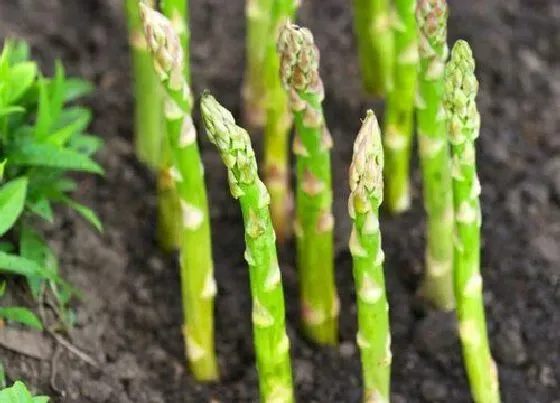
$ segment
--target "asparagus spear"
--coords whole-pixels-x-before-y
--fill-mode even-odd
[[[393,45],[393,34],[391,30],[390,17],[390,0],[353,0],[354,18],[354,28],[357,38],[359,58],[361,66],[362,78],[365,89],[369,92],[378,95],[383,95],[391,90],[392,85]]]
[[[382,251],[378,212],[383,196],[383,151],[378,123],[373,111],[369,110],[354,144],[354,153],[350,170],[350,183],[349,214],[353,222],[353,226],[349,246],[353,259],[353,273],[357,291],[358,321],[359,330],[357,340],[361,353],[364,389],[363,402],[389,402],[390,366],[391,358],[388,307],[383,270],[384,251]]]
[[[417,21],[419,33],[419,53],[420,57],[418,83],[419,95],[417,99],[417,127],[419,143],[419,155],[423,174],[424,202],[427,218],[425,262],[426,272],[421,289],[421,294],[442,310],[450,310],[454,308],[452,263],[453,259],[453,208],[449,153],[445,123],[445,114],[443,109],[444,67],[448,52],[446,41],[447,31],[447,0],[419,0],[417,8]]]
[[[184,334],[188,361],[196,378],[202,380],[212,380],[218,377],[217,363],[214,348],[213,301],[216,291],[216,285],[214,280],[208,207],[202,164],[196,140],[196,133],[191,116],[192,100],[190,89],[184,77],[184,55],[179,37],[168,19],[152,9],[142,4],[141,13],[147,42],[152,55],[155,68],[167,94],[165,109],[167,137],[172,155],[173,164],[172,177],[180,198],[182,213],[181,270],[181,279],[184,319]]]
[[[444,104],[447,116],[447,130],[451,146],[452,164],[453,205],[455,214],[453,263],[455,299],[464,359],[474,401],[478,403],[492,403],[500,401],[497,369],[490,352],[485,319],[482,290],[482,278],[480,272],[480,240],[481,214],[479,197],[481,190],[476,171],[475,154],[475,139],[479,136],[480,119],[475,100],[478,90],[478,82],[474,74],[475,64],[469,44],[464,41],[457,41],[452,49],[451,58],[445,68]]]
[[[290,234],[291,226],[291,215],[292,196],[290,191],[288,163],[289,159],[288,150],[288,137],[292,122],[292,117],[289,109],[287,97],[278,74],[279,68],[279,58],[276,52],[276,41],[280,27],[287,21],[294,18],[297,5],[295,0],[275,0],[273,6],[270,26],[271,30],[267,36],[267,48],[265,61],[266,105],[265,146],[265,181],[271,197],[271,214],[273,223],[279,242],[283,243]]]
[[[264,127],[266,120],[266,109],[265,105],[266,97],[266,77],[264,69],[267,49],[267,40],[271,31],[273,5],[277,0],[246,0],[247,35],[246,40],[246,70],[245,74],[242,94],[244,102],[244,119],[251,127]]]
[[[186,82],[190,85],[190,41],[189,18],[189,9],[188,0],[162,0],[161,7],[162,12],[172,23],[174,29],[179,36],[184,57],[184,74]]]
[[[288,93],[290,105],[294,115],[296,134],[293,145],[293,151],[296,155],[297,175],[295,232],[297,245],[297,259],[301,290],[304,328],[309,337],[319,343],[332,344],[337,343],[339,305],[335,287],[333,263],[333,233],[334,219],[332,213],[332,195],[330,153],[332,139],[325,124],[321,105],[324,95],[323,85],[319,75],[319,53],[310,30],[287,23],[281,30],[278,41],[278,50],[280,57],[280,76]]]
[[[395,0],[394,38],[395,42],[394,85],[388,95],[384,144],[386,163],[386,197],[388,210],[395,213],[403,212],[408,209],[410,202],[409,179],[409,162],[412,139],[414,103],[416,90],[416,80],[418,56],[417,35],[415,16],[416,0]]]
[[[146,163],[151,169],[157,169],[160,165],[160,153],[163,134],[163,95],[158,77],[153,70],[151,60],[143,34],[139,15],[138,0],[125,0],[126,13],[129,33],[129,39],[132,56],[135,102],[134,108],[135,122],[135,147],[137,158]],[[153,0],[147,0],[148,4],[153,4]]]
[[[229,185],[233,197],[239,200],[244,220],[246,249],[245,258],[249,267],[251,294],[253,302],[252,317],[259,378],[261,402],[287,403],[294,401],[289,350],[289,342],[285,328],[285,315],[283,291],[275,244],[275,235],[268,208],[269,202],[269,194],[264,184],[258,177],[257,164],[248,133],[236,124],[230,112],[224,108],[209,94],[204,93],[201,100],[201,110],[204,123],[212,143],[216,145],[222,159],[228,170]]]

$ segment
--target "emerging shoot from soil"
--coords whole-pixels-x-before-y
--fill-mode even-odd
[[[294,226],[297,248],[297,263],[300,282],[304,330],[311,339],[322,344],[336,344],[338,336],[338,324],[339,302],[334,282],[333,235],[334,220],[332,212],[332,193],[330,151],[332,147],[332,138],[325,124],[322,107],[324,93],[323,84],[319,75],[319,52],[314,43],[312,34],[308,29],[287,23],[281,30],[278,41],[278,50],[280,57],[280,75],[287,93],[294,117],[296,132],[293,144],[293,151],[296,156],[297,175],[296,194],[296,216]]]
[[[288,338],[286,333],[284,300],[281,276],[276,253],[275,236],[269,212],[269,194],[264,184],[259,178],[256,160],[247,131],[236,125],[231,113],[223,107],[209,94],[203,94],[201,102],[201,113],[211,142],[215,144],[228,171],[230,190],[233,197],[239,200],[245,225],[246,259],[249,269],[251,293],[253,303],[252,318],[260,388],[261,402],[293,403],[293,391]]]
[[[393,61],[393,33],[391,29],[391,0],[353,0],[354,30],[357,38],[359,58],[361,67],[361,72],[364,88],[369,92],[376,95],[383,95],[389,92],[392,86]]]
[[[395,214],[408,210],[410,203],[409,164],[413,130],[414,103],[415,101],[418,53],[417,33],[415,16],[416,0],[395,0],[395,19],[393,23],[394,41],[394,68],[393,73],[394,85],[388,94],[385,125],[384,145],[386,164],[385,175],[387,209]]]
[[[171,153],[172,166],[170,170],[170,178],[179,195],[182,215],[181,254],[181,278],[184,319],[184,334],[188,361],[196,378],[200,380],[215,380],[218,376],[217,363],[214,348],[213,303],[217,288],[213,275],[213,267],[208,204],[201,160],[196,139],[195,128],[191,117],[192,103],[192,95],[184,76],[184,56],[180,38],[167,18],[141,3],[141,14],[148,45],[152,55],[155,68],[166,92],[165,113],[167,132],[167,140]]]
[[[297,4],[296,0],[274,0],[269,30],[267,37],[266,52],[264,63],[265,88],[266,122],[264,131],[265,139],[265,181],[271,197],[271,210],[272,220],[279,243],[283,243],[291,234],[292,226],[292,195],[290,190],[289,171],[289,149],[288,145],[290,129],[292,125],[292,118],[286,93],[283,88],[279,75],[279,57],[276,51],[276,46],[278,34],[282,25],[294,18]]]
[[[416,13],[419,32],[419,50],[420,60],[418,82],[417,113],[417,123],[420,161],[423,175],[424,197],[424,204],[427,215],[426,244],[425,259],[426,272],[421,289],[421,294],[439,309],[450,310],[454,307],[452,266],[453,260],[453,207],[449,151],[443,104],[444,76],[444,68],[448,53],[446,41],[447,31],[447,4],[445,0],[419,0]]]
[[[379,126],[373,111],[369,110],[354,144],[354,152],[350,172],[350,196],[348,206],[353,225],[349,245],[353,260],[353,272],[357,295],[358,319],[358,328],[357,343],[361,353],[364,389],[363,402],[389,402],[390,371],[391,357],[388,308],[383,269],[384,253],[381,247],[381,236],[379,222],[379,209],[383,196],[383,152]]]
[[[453,257],[454,288],[459,329],[464,359],[474,401],[478,403],[495,403],[500,401],[497,369],[490,352],[485,319],[482,290],[482,278],[480,272],[480,243],[481,213],[479,196],[482,189],[477,176],[475,158],[475,141],[479,134],[480,124],[480,117],[475,100],[478,90],[478,82],[474,74],[475,64],[470,47],[466,41],[457,41],[452,49],[451,58],[445,68],[445,80],[444,103],[447,116],[447,130],[451,146],[454,219],[454,252]]]

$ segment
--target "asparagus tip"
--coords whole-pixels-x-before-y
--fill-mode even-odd
[[[433,45],[442,45],[446,42],[447,28],[447,20],[448,8],[446,0],[420,0],[417,5],[416,13],[419,32],[421,36],[428,38]]]
[[[183,80],[182,75],[183,71],[184,55],[179,36],[173,27],[171,22],[163,15],[147,5],[145,2],[140,2],[140,16],[144,30],[148,47],[153,56],[154,67],[163,80],[169,80],[171,88],[177,90],[182,88]]]
[[[280,76],[283,83],[286,88],[293,88],[299,91],[317,90],[321,88],[322,84],[319,75],[319,52],[314,42],[313,35],[309,29],[288,22],[281,27],[278,37],[277,49],[280,59]]]

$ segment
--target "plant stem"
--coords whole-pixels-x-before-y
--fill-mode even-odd
[[[271,197],[271,216],[279,244],[283,243],[289,237],[292,227],[291,215],[292,197],[289,180],[289,170],[288,137],[292,123],[292,119],[287,97],[278,74],[279,68],[279,58],[276,51],[276,43],[280,27],[287,21],[294,18],[297,4],[295,0],[275,0],[271,20],[264,67],[266,80],[266,123],[264,132],[265,140],[265,149],[264,153],[265,165],[265,181]]]
[[[278,50],[280,57],[280,75],[288,94],[295,121],[296,133],[292,150],[296,156],[297,174],[295,231],[297,247],[297,259],[301,290],[304,329],[311,339],[322,344],[336,344],[338,336],[338,318],[339,304],[334,280],[333,255],[333,233],[334,219],[332,213],[332,194],[330,152],[332,145],[332,139],[325,124],[321,103],[324,96],[323,85],[319,75],[319,53],[310,30],[287,23],[280,32],[278,43]]]
[[[190,85],[190,40],[189,17],[189,0],[162,0],[161,7],[162,12],[171,22],[175,31],[179,35],[181,46],[183,50],[184,60],[184,74],[187,84]]]
[[[203,167],[196,139],[196,131],[191,117],[192,99],[190,89],[184,77],[184,60],[181,42],[170,21],[152,9],[142,5],[141,12],[148,45],[152,53],[153,61],[167,95],[165,110],[167,133],[173,164],[170,174],[173,179],[179,195],[182,214],[181,271],[181,278],[184,319],[184,334],[188,361],[195,377],[200,380],[213,380],[218,378],[218,370],[214,347],[213,302],[216,291],[216,285],[213,275],[213,268],[208,203],[203,174]]]
[[[385,174],[387,209],[395,214],[408,210],[410,203],[409,167],[413,128],[414,101],[416,89],[416,81],[418,56],[417,35],[415,16],[416,0],[395,0],[395,18],[393,31],[395,40],[394,85],[388,96],[385,126],[384,144],[386,163]]]
[[[171,252],[179,249],[181,245],[181,235],[182,231],[180,199],[172,177],[172,169],[171,152],[169,143],[165,137],[161,148],[160,163],[157,174],[157,179],[156,183],[157,189],[157,242],[162,249],[167,252]]]
[[[417,21],[419,32],[419,52],[420,58],[418,82],[419,95],[417,101],[417,128],[419,143],[419,156],[423,174],[424,196],[424,204],[427,216],[425,263],[426,272],[421,288],[421,294],[437,307],[444,310],[452,310],[454,306],[452,265],[453,261],[453,208],[449,152],[443,107],[444,67],[448,52],[446,41],[447,33],[447,4],[445,0],[420,0],[417,7]]]
[[[158,169],[160,162],[160,156],[164,125],[163,118],[163,94],[159,80],[153,69],[150,56],[144,39],[137,0],[125,0],[126,13],[127,17],[133,69],[133,86],[135,103],[134,107],[135,125],[135,148],[137,158],[148,165],[152,169]]]
[[[247,35],[246,38],[246,70],[244,80],[242,93],[244,104],[243,110],[244,118],[248,125],[257,128],[265,126],[266,118],[266,77],[264,69],[269,37],[271,30],[272,18],[274,3],[279,0],[246,0]]]
[[[379,126],[373,111],[369,110],[354,144],[354,152],[350,172],[350,183],[349,214],[353,222],[349,246],[353,259],[353,274],[357,292],[358,324],[359,329],[357,339],[361,354],[364,387],[363,402],[389,402],[390,372],[391,358],[388,307],[383,269],[384,253],[381,247],[381,236],[379,224],[379,209],[383,196],[383,152]]]
[[[453,261],[454,287],[460,336],[465,364],[474,401],[478,403],[496,403],[500,401],[497,369],[490,352],[484,310],[482,287],[482,278],[480,272],[480,243],[481,213],[479,197],[481,190],[476,170],[475,153],[475,139],[479,136],[480,118],[475,99],[478,91],[478,82],[474,74],[475,64],[469,44],[464,41],[457,41],[452,49],[451,58],[445,68],[445,80],[444,103],[447,116],[447,130],[451,146],[454,217],[454,257]]]
[[[392,86],[393,62],[393,34],[391,30],[390,17],[391,13],[390,0],[353,0],[354,29],[356,33],[361,70],[364,87],[370,93],[381,96],[389,92]]]
[[[288,339],[285,327],[285,309],[281,275],[276,254],[275,235],[269,212],[269,194],[263,182],[259,179],[256,160],[247,131],[236,125],[231,113],[224,108],[210,95],[206,93],[201,98],[201,113],[211,142],[216,145],[222,159],[228,170],[229,185],[233,197],[239,200],[244,220],[246,249],[245,258],[249,267],[251,294],[253,303],[252,318],[261,398],[262,402],[288,403],[294,401]]]

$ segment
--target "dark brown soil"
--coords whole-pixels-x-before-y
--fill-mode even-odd
[[[219,384],[201,385],[191,380],[184,366],[178,273],[174,261],[159,252],[154,241],[154,178],[134,160],[132,149],[132,104],[126,36],[119,0],[3,0],[0,4],[0,36],[15,35],[28,39],[48,72],[55,58],[62,58],[70,73],[94,80],[99,87],[90,101],[96,116],[92,129],[106,140],[106,147],[97,157],[108,173],[106,178],[85,177],[77,196],[100,212],[106,231],[99,236],[77,217],[64,211],[48,236],[58,251],[66,277],[84,291],[85,299],[77,304],[77,325],[71,333],[73,343],[100,363],[98,370],[59,346],[54,359],[40,361],[0,348],[9,379],[23,379],[36,390],[54,397],[55,402],[97,403],[106,402],[250,402],[259,398],[252,350],[248,277],[243,258],[242,226],[238,207],[227,191],[225,171],[202,131],[200,136],[210,192],[216,269],[219,288],[217,307],[217,342],[223,379]],[[491,342],[499,367],[504,403],[548,403],[560,401],[560,123],[560,3],[555,0],[452,0],[451,4],[450,37],[470,40],[478,63],[481,92],[479,102],[483,121],[478,158],[483,189],[485,298]],[[334,154],[337,278],[342,300],[341,346],[322,350],[300,338],[296,287],[291,246],[281,250],[288,307],[288,319],[297,392],[299,402],[358,402],[360,393],[360,365],[355,343],[356,324],[350,257],[346,246],[349,228],[346,212],[346,176],[353,140],[362,115],[373,102],[361,93],[348,0],[308,0],[300,11],[300,21],[313,30],[322,53],[322,73],[326,86],[326,116],[335,140]],[[424,220],[417,168],[414,173],[414,206],[402,217],[382,219],[391,312],[394,356],[392,384],[393,402],[469,402],[469,396],[452,317],[429,311],[414,296],[423,265]],[[192,0],[192,60],[195,92],[208,88],[238,115],[244,56],[243,1]]]

